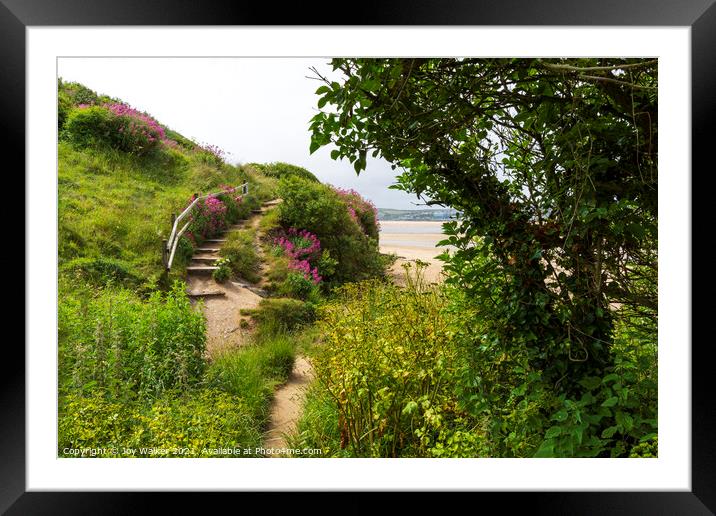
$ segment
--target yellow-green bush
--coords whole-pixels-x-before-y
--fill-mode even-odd
[[[95,456],[102,457],[222,457],[233,456],[215,451],[221,448],[253,448],[261,443],[261,430],[256,424],[242,398],[216,389],[203,389],[182,393],[169,393],[148,403],[109,401],[100,395],[85,397],[73,394],[66,397],[60,405],[58,436],[58,455],[65,457],[79,456],[71,450],[85,449],[103,450]]]
[[[313,362],[318,385],[312,396],[331,400],[338,417],[338,443],[333,443],[332,454],[368,457],[430,456],[480,456],[483,448],[481,431],[477,423],[459,409],[454,391],[455,379],[465,360],[453,339],[458,320],[447,311],[444,296],[438,288],[426,286],[420,277],[413,276],[405,290],[374,280],[343,286],[336,300],[321,310],[322,345],[317,350]],[[304,436],[312,435],[303,423]]]

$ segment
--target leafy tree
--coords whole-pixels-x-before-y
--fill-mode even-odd
[[[312,120],[311,152],[333,143],[332,159],[349,158],[358,174],[365,169],[367,155],[381,156],[402,169],[397,188],[430,198],[429,204],[454,207],[464,214],[459,223],[448,224],[449,241],[459,249],[447,262],[452,281],[482,306],[483,316],[492,322],[488,339],[508,355],[527,354],[525,366],[540,373],[542,381],[573,397],[584,392],[583,378],[604,376],[611,368],[615,302],[656,327],[657,189],[657,60],[647,59],[348,59],[333,59],[333,70],[342,77],[334,81],[313,70],[324,83],[317,91],[319,112]]]

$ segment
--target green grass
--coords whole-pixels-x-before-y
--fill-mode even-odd
[[[256,229],[248,228],[229,232],[226,241],[221,250],[221,256],[230,259],[230,268],[235,275],[252,283],[257,283],[260,279],[260,259],[256,251]]]
[[[248,408],[251,415],[260,427],[264,427],[268,420],[271,401],[275,388],[286,381],[293,365],[295,354],[294,346],[289,336],[284,334],[267,339],[259,340],[253,344],[239,350],[223,353],[212,362],[207,372],[207,385],[241,397]]]
[[[250,315],[258,322],[258,336],[269,336],[280,335],[307,326],[315,320],[316,307],[311,303],[289,298],[267,298],[261,300],[256,309],[245,309],[241,311],[242,315]]]
[[[247,172],[241,167],[226,165],[219,166],[201,161],[187,151],[172,151],[168,154],[140,157],[107,148],[75,148],[68,142],[60,141],[58,148],[59,167],[58,180],[59,264],[81,257],[101,257],[121,260],[129,264],[146,278],[155,277],[162,273],[161,242],[169,236],[171,215],[182,211],[193,193],[216,191],[221,184],[237,185],[249,179],[252,195],[262,202],[273,196],[273,178],[260,178],[255,171]],[[183,263],[177,263],[175,277],[183,274]]]
[[[339,418],[339,412],[333,399],[322,389],[314,383],[308,388],[302,414],[297,423],[297,433],[288,437],[287,447],[301,449],[305,448],[322,450],[321,454],[314,457],[329,458],[343,458],[352,456],[349,449],[341,441]]]

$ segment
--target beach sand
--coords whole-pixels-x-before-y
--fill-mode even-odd
[[[429,264],[423,273],[426,280],[430,282],[439,282],[443,281],[442,268],[443,262],[434,258],[446,249],[434,246],[437,242],[446,238],[441,231],[443,223],[430,221],[380,221],[381,228],[380,241],[380,250],[384,253],[395,253],[399,258],[390,269],[396,283],[400,285],[405,285],[405,271],[402,265],[406,263],[414,264],[415,260],[420,260]]]

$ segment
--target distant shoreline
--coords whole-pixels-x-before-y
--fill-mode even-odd
[[[378,219],[379,224],[384,225],[384,224],[389,226],[394,225],[403,225],[407,224],[414,225],[429,225],[442,224],[450,220],[401,220],[387,219],[389,220],[382,219]]]

